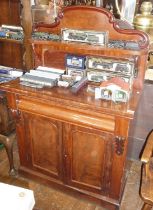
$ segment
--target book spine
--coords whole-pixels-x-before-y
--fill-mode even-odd
[[[0,69],[0,74],[10,74],[10,70],[4,69]]]

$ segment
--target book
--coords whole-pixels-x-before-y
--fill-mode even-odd
[[[29,74],[31,73],[28,73],[24,74],[24,75],[20,77],[20,82],[28,82],[33,84],[37,84],[39,85],[52,87],[56,85],[57,84],[57,80],[55,79],[41,77],[33,75]]]
[[[30,70],[30,75],[37,76],[37,77],[41,77],[53,79],[59,79],[61,75],[56,73],[49,72],[43,71],[39,70],[41,71],[37,70]]]
[[[41,70],[51,72],[62,74],[66,73],[65,72],[65,70],[61,69],[54,68],[50,67],[40,66],[38,66],[36,70]]]

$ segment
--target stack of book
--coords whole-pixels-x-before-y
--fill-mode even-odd
[[[16,78],[21,76],[23,75],[23,71],[19,69],[11,68],[13,67],[8,67],[0,65],[0,83],[2,83],[10,81],[16,79]]]
[[[35,69],[30,70],[30,72],[29,73],[25,73],[21,78],[20,76],[20,84],[26,86],[38,88],[43,88],[44,86],[51,87],[56,86],[58,81],[65,72],[65,70],[53,68],[46,67],[40,66],[38,68],[34,70]]]
[[[2,25],[0,28],[0,38],[10,39],[19,40],[23,40],[23,28],[19,26],[6,25]]]

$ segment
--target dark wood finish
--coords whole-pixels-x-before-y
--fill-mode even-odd
[[[33,67],[33,59],[32,48],[30,44],[28,43],[28,39],[31,38],[32,28],[32,23],[31,6],[31,1],[29,0],[21,0],[21,4],[23,8],[21,12],[22,19],[21,23],[22,21],[22,26],[24,30],[25,35],[24,38],[23,44],[24,46],[24,50],[23,65],[26,70],[32,69]]]
[[[151,210],[152,208],[152,206],[147,204],[144,204],[142,208],[142,210]]]
[[[104,209],[95,203],[86,200],[82,200],[80,196],[76,196],[76,192],[74,198],[72,195],[72,191],[70,195],[64,191],[64,193],[61,193],[61,191],[57,189],[43,185],[42,184],[37,182],[30,179],[23,179],[23,177],[19,174],[16,178],[8,176],[8,172],[7,168],[8,168],[6,152],[2,149],[0,151],[0,178],[1,182],[33,190],[35,198],[36,203],[34,207],[35,210],[50,209],[61,209],[63,208],[67,210],[78,210],[82,209],[95,210],[104,210]],[[128,176],[127,183],[125,190],[124,196],[121,205],[120,210],[124,210],[125,209],[129,210],[134,209],[140,210],[141,204],[141,200],[138,194],[138,183],[137,181],[135,185],[131,184],[133,182],[138,179],[139,179],[140,165],[137,161],[132,163],[131,161],[128,161],[128,165],[132,167],[130,171],[131,171],[130,176]],[[16,143],[15,142],[13,150],[15,166],[17,167],[19,164],[18,151]],[[132,198],[133,202],[130,202]],[[133,193],[129,193],[129,191],[131,192]]]
[[[62,165],[61,158],[62,151],[61,147],[61,143],[62,135],[61,137],[62,131],[62,126],[58,121],[50,120],[50,121],[44,117],[42,117],[35,115],[28,114],[23,112],[23,122],[25,122],[25,124],[19,124],[21,130],[26,130],[25,136],[24,138],[28,139],[28,142],[24,142],[26,148],[27,147],[31,146],[31,151],[29,151],[29,154],[22,153],[23,158],[21,159],[25,159],[28,154],[28,159],[31,160],[32,165],[31,167],[35,169],[37,171],[52,177],[60,180],[61,178],[61,174],[62,168],[61,170]],[[39,142],[36,140],[40,139],[40,141]],[[26,164],[27,160],[25,160]],[[32,126],[35,125],[34,127]],[[45,145],[44,143],[45,140]]]
[[[21,42],[11,41],[1,39],[0,42],[0,65],[8,66],[21,69],[23,66],[23,52],[22,54],[23,50],[23,47]]]
[[[81,91],[78,95],[73,95],[70,90],[58,88],[37,90],[20,86],[18,81],[12,81],[10,84],[1,86],[7,91],[7,95],[10,107],[16,120],[18,140],[20,160],[21,166],[19,172],[29,177],[32,177],[44,183],[53,184],[59,187],[63,186],[67,189],[75,190],[83,195],[96,200],[100,200],[103,205],[111,209],[115,209],[119,205],[124,186],[126,150],[127,146],[128,128],[130,120],[133,116],[134,110],[139,96],[135,92],[135,100],[133,96],[131,100],[128,104],[116,104],[104,101],[95,101],[93,96],[88,95],[86,88]],[[119,136],[124,137],[123,152],[118,155],[116,140]]]
[[[137,51],[104,48],[99,46],[95,46],[75,43],[70,43],[46,41],[31,41],[34,52],[35,60],[35,66],[42,65],[52,66],[64,68],[64,59],[66,53],[73,53],[81,55],[96,55],[109,57],[126,58],[133,58],[137,57],[138,65],[138,75],[134,83],[134,87],[129,102],[125,103],[115,103],[110,101],[100,100],[95,100],[94,95],[88,93],[87,88],[88,84],[80,91],[75,95],[68,89],[56,87],[52,88],[44,88],[39,90],[27,87],[21,86],[18,80],[1,85],[1,89],[6,91],[9,106],[16,121],[16,126],[18,139],[19,153],[21,165],[19,169],[20,173],[45,183],[53,185],[61,189],[70,190],[90,199],[98,202],[105,207],[114,210],[119,208],[126,178],[126,157],[128,141],[128,132],[131,119],[133,119],[141,93],[143,85],[144,72],[146,67],[148,48],[148,37],[144,33],[133,30],[122,30],[118,29],[111,14],[103,9],[92,7],[73,7],[71,8],[65,8],[63,12],[63,18],[57,20],[56,24],[52,25],[38,25],[36,30],[47,31],[60,34],[61,28],[74,28],[96,30],[108,30],[110,39],[117,39],[134,40],[140,43],[141,49]],[[52,65],[53,58],[55,60]]]
[[[142,89],[144,76],[146,67],[146,61],[148,57],[148,35],[140,31],[119,29],[118,24],[114,20],[114,18],[112,14],[106,10],[102,8],[91,7],[83,6],[76,6],[72,7],[65,7],[63,11],[64,15],[64,19],[61,14],[57,20],[56,24],[51,25],[45,24],[39,24],[35,26],[37,31],[48,31],[53,33],[60,34],[62,28],[82,29],[91,30],[95,30],[99,31],[103,30],[105,31],[109,31],[109,39],[114,40],[131,40],[139,42],[142,49],[140,51],[136,51],[116,49],[112,49],[95,46],[89,45],[88,47],[88,51],[85,51],[86,45],[82,44],[78,44],[62,42],[61,43],[48,41],[44,42],[45,41],[32,41],[33,45],[35,61],[35,66],[42,65],[48,66],[52,65],[53,57],[56,62],[64,68],[64,66],[61,62],[61,56],[57,53],[53,56],[53,52],[59,52],[63,57],[67,53],[84,54],[102,56],[110,57],[129,58],[135,58],[137,61],[138,74],[135,80],[134,84],[134,88],[138,89]],[[52,58],[48,60],[47,57]]]
[[[14,120],[13,120],[10,110],[8,108],[7,103],[6,96],[4,92],[0,92],[0,134],[7,135],[11,133],[15,128]]]
[[[151,210],[153,206],[153,132],[152,130],[148,136],[143,152],[141,158],[142,164],[143,162],[142,169],[142,173],[140,189],[140,194],[143,200],[144,200],[144,204],[142,208],[142,210]]]
[[[7,106],[7,102],[5,94],[2,91],[0,94],[0,143],[4,144],[8,157],[9,162],[10,166],[9,174],[12,176],[16,175],[17,173],[14,166],[13,159],[13,144],[15,140],[16,135],[14,131],[15,129],[15,124],[10,111]]]
[[[0,25],[4,24],[13,25],[20,25],[20,0],[3,0],[1,1],[0,2],[1,11],[0,16]]]
[[[21,42],[8,40],[0,39],[0,65],[8,66],[16,68],[23,68],[23,49],[22,44]],[[9,25],[11,25],[20,26],[21,24],[20,16],[21,8],[20,0],[4,0],[0,1],[0,6],[1,10],[0,17],[0,25],[4,24]]]
[[[17,133],[13,132],[7,136],[5,135],[0,134],[0,143],[4,144],[4,146],[6,150],[9,162],[10,167],[9,174],[11,176],[16,176],[17,174],[17,172],[14,166],[13,157],[13,143],[15,142],[16,138],[16,134]]]

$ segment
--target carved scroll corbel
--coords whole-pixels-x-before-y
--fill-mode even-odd
[[[124,151],[125,139],[126,141],[125,137],[117,136],[115,138],[115,151],[117,155],[122,155]]]
[[[19,121],[21,118],[21,112],[20,111],[15,109],[11,109],[12,114],[14,119],[17,121]]]

